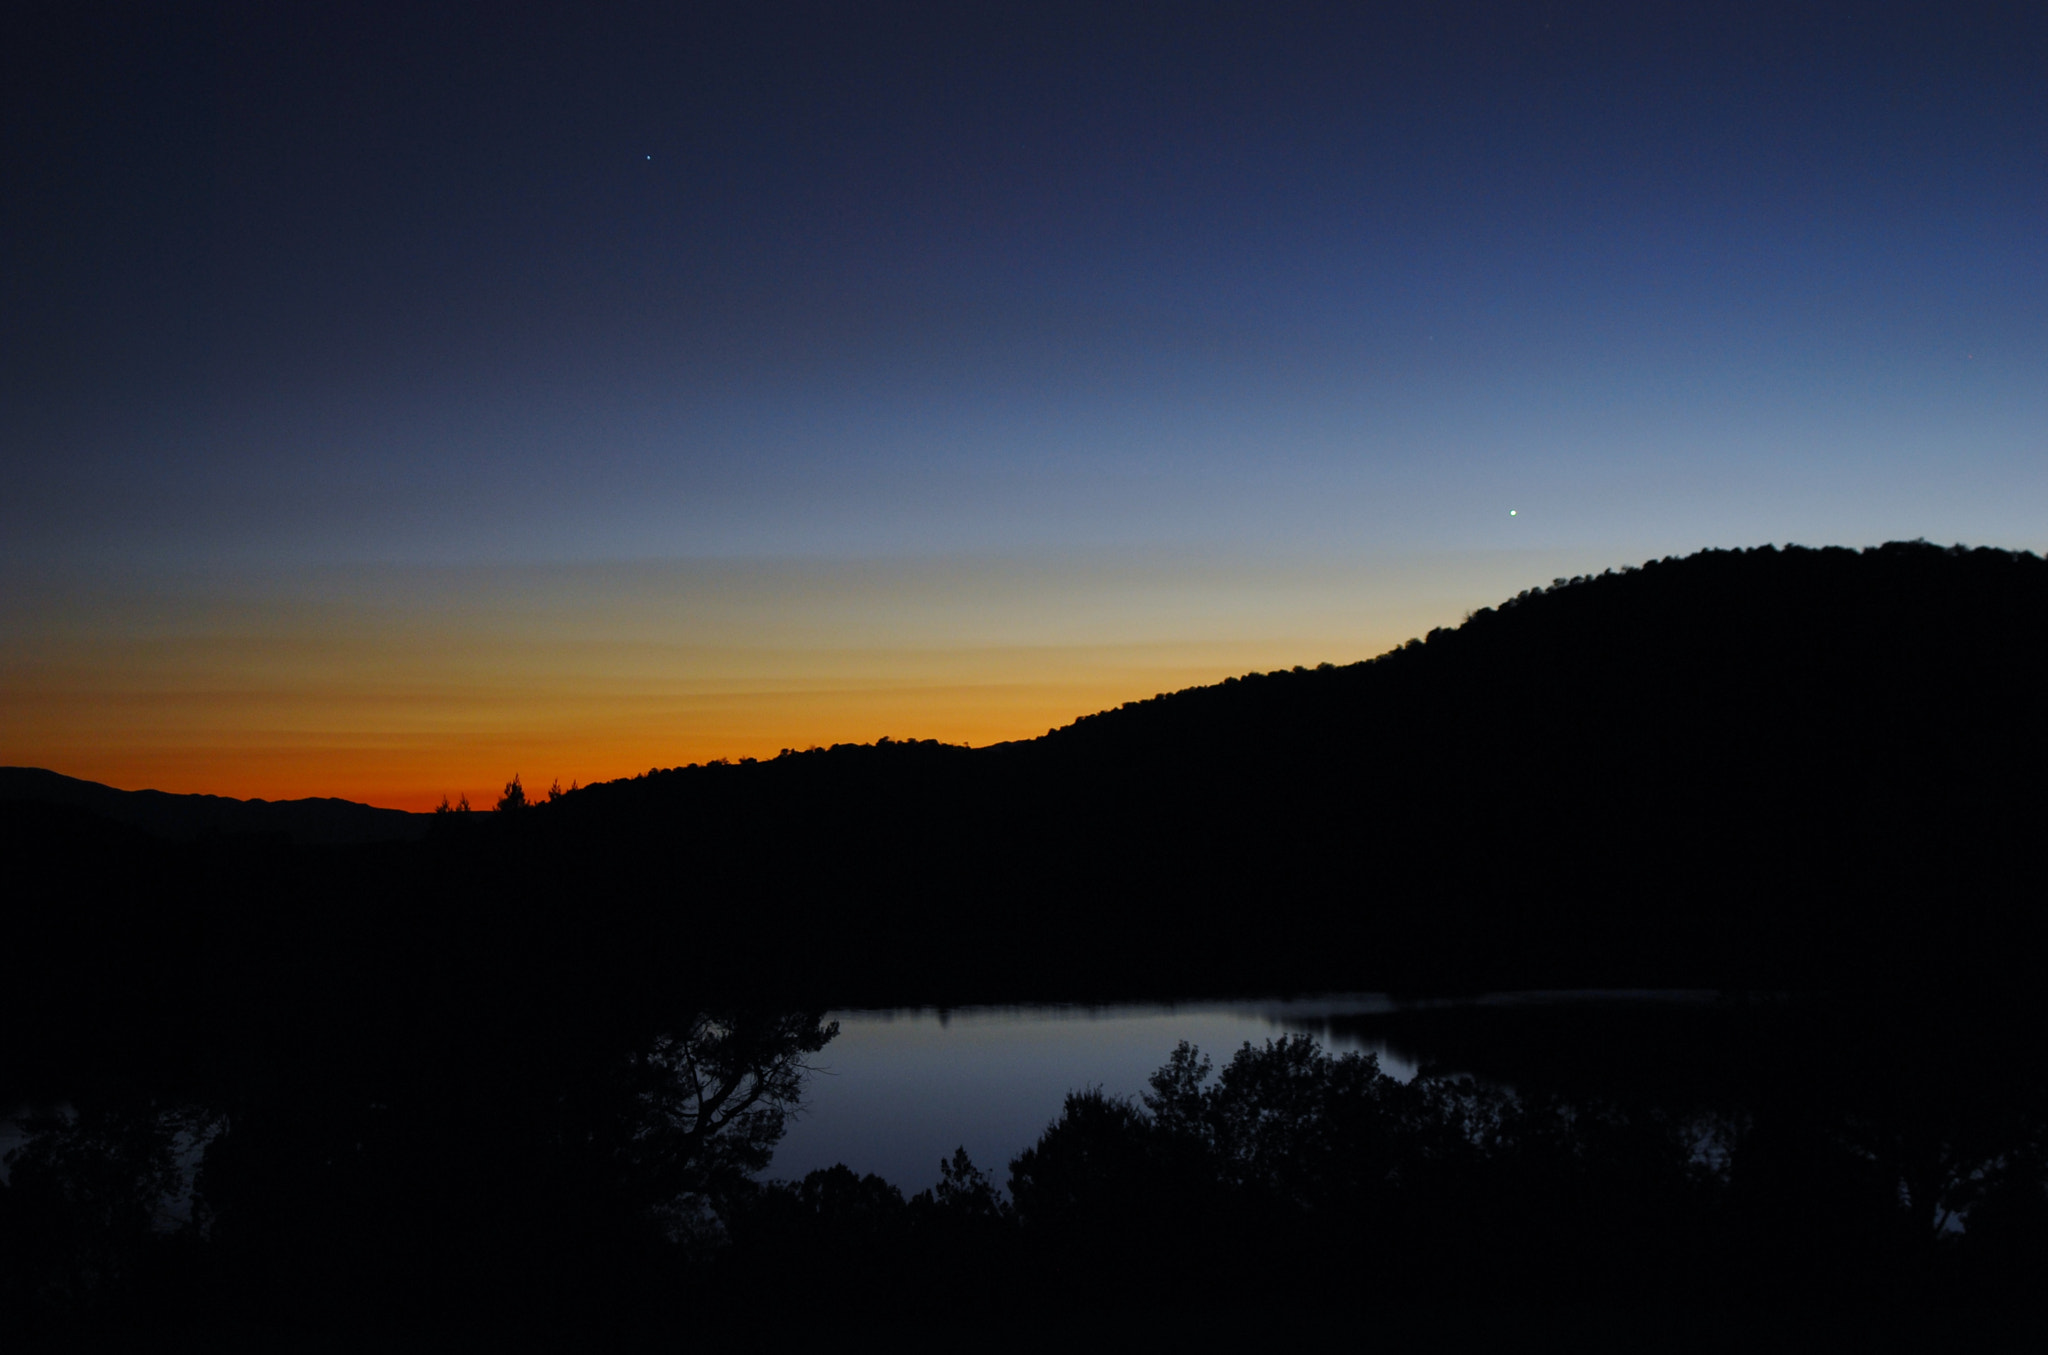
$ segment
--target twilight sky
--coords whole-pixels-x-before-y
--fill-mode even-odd
[[[520,774],[537,784],[884,734],[982,742],[1036,734],[1091,709],[1248,669],[1360,658],[1550,578],[1711,546],[1911,539],[2048,547],[2048,10],[2029,4],[1533,3],[1489,5],[335,5],[11,6],[0,50],[0,759],[134,787],[272,797],[327,793],[416,808]]]

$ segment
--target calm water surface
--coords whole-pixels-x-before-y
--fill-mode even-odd
[[[1392,1010],[1388,999],[1374,994],[1311,999],[1091,1007],[1063,1006],[836,1012],[841,1033],[818,1055],[802,1113],[792,1121],[767,1175],[790,1179],[842,1162],[857,1172],[878,1174],[910,1193],[935,1183],[940,1160],[964,1145],[977,1166],[1006,1181],[1008,1163],[1058,1116],[1067,1093],[1098,1086],[1110,1094],[1136,1096],[1180,1040],[1190,1041],[1220,1065],[1245,1042],[1260,1043],[1297,1031],[1312,1033],[1332,1052],[1356,1049],[1377,1053],[1386,1072],[1407,1079],[1415,1068],[1377,1042],[1332,1028],[1331,1020]]]

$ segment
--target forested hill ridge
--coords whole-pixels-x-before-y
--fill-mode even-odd
[[[1626,743],[1680,716],[1703,716],[1750,730],[1772,724],[1837,726],[1860,716],[1908,720],[1945,695],[1962,703],[1948,718],[2004,717],[2039,717],[2029,696],[2048,657],[2048,561],[2030,553],[1910,543],[1870,548],[1710,550],[1537,587],[1373,659],[1244,675],[1083,716],[1041,738],[976,750],[981,757],[1165,758],[1193,766],[1245,756],[1267,766],[1366,752],[1437,717],[1425,740],[1440,750],[1465,744],[1481,725],[1512,729],[1515,743],[1494,748],[1474,774],[1500,775],[1528,762],[1533,741],[1565,734],[1571,745]],[[710,776],[734,763],[668,769],[584,788],[587,799],[660,794],[683,776]],[[897,758],[936,757],[968,749],[884,738],[880,743],[786,752],[775,763],[828,755],[852,762],[894,745]]]
[[[2038,979],[2039,849],[2048,815],[2048,562],[2030,554],[1897,543],[1875,548],[1711,551],[1535,589],[1367,662],[1244,677],[1125,705],[1030,740],[978,749],[896,740],[652,772],[494,811],[436,815],[426,841],[236,853],[232,845],[80,847],[85,821],[16,826],[21,851],[90,859],[73,890],[116,898],[203,895],[227,928],[243,906],[280,946],[302,925],[325,946],[385,947],[402,935],[462,966],[558,985],[570,964],[592,988],[617,994],[650,977],[830,1002],[928,1002],[1318,988],[1779,987],[2003,984]]]
[[[646,835],[687,850],[696,877],[755,898],[840,899],[852,930],[893,935],[959,973],[949,943],[973,936],[1009,957],[1046,934],[1076,970],[1098,955],[1225,982],[1235,966],[1283,972],[1307,956],[1375,982],[1783,982],[1850,971],[1976,969],[1988,936],[2022,935],[2036,902],[2048,724],[2048,563],[2032,554],[1898,542],[1867,550],[1783,548],[1706,552],[1537,588],[1370,661],[1236,678],[1091,715],[1039,739],[973,751],[918,742],[836,747],[756,763],[682,768],[583,789],[532,816],[617,842]]]

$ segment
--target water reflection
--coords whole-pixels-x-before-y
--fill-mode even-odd
[[[845,1011],[764,1177],[794,1180],[839,1162],[913,1192],[930,1186],[956,1147],[997,1176],[1057,1118],[1068,1093],[1092,1088],[1135,1099],[1181,1040],[1223,1061],[1239,1048],[1296,1032],[1311,1034],[1333,1053],[1367,1051],[1403,1083],[1419,1073],[1471,1076],[1526,1103],[1592,1106],[1625,1119],[1689,1125],[1697,1162],[1721,1178],[1742,1180],[1788,1203],[1815,1191],[1815,1162],[1840,1175],[1893,1181],[1909,1232],[1952,1232],[1996,1179],[2016,1172],[2030,1180],[2042,1152],[2038,1021],[1897,998],[1800,1000],[1774,995],[1654,991],[1494,994],[1455,1000],[1400,1003],[1378,994],[1178,1004]]]
[[[1351,994],[1316,998],[1147,1005],[994,1007],[835,1012],[840,1033],[816,1060],[801,1114],[790,1123],[767,1174],[790,1180],[839,1162],[913,1192],[933,1184],[940,1161],[962,1145],[979,1166],[1000,1170],[1057,1118],[1067,1092],[1097,1087],[1112,1095],[1136,1096],[1180,1040],[1225,1057],[1248,1041],[1257,1044],[1295,1030],[1312,1033],[1333,1051],[1359,1050],[1378,1054],[1384,1069],[1406,1081],[1416,1073],[1414,1061],[1358,1022],[1396,1010],[1383,994]]]

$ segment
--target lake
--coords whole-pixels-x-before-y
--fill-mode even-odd
[[[1219,1067],[1240,1047],[1297,1032],[1312,1033],[1331,1051],[1362,1050],[1378,1054],[1384,1070],[1405,1080],[1415,1074],[1414,1064],[1390,1052],[1384,1041],[1346,1029],[1346,1023],[1395,1010],[1381,994],[1355,994],[1315,998],[1143,1005],[998,1007],[835,1012],[841,1033],[817,1056],[801,1113],[793,1119],[766,1175],[789,1179],[842,1162],[858,1173],[876,1173],[911,1194],[936,1182],[939,1162],[964,1145],[976,1166],[1006,1181],[1008,1163],[1058,1117],[1067,1093],[1098,1086],[1112,1095],[1137,1096],[1182,1039],[1205,1051]]]

